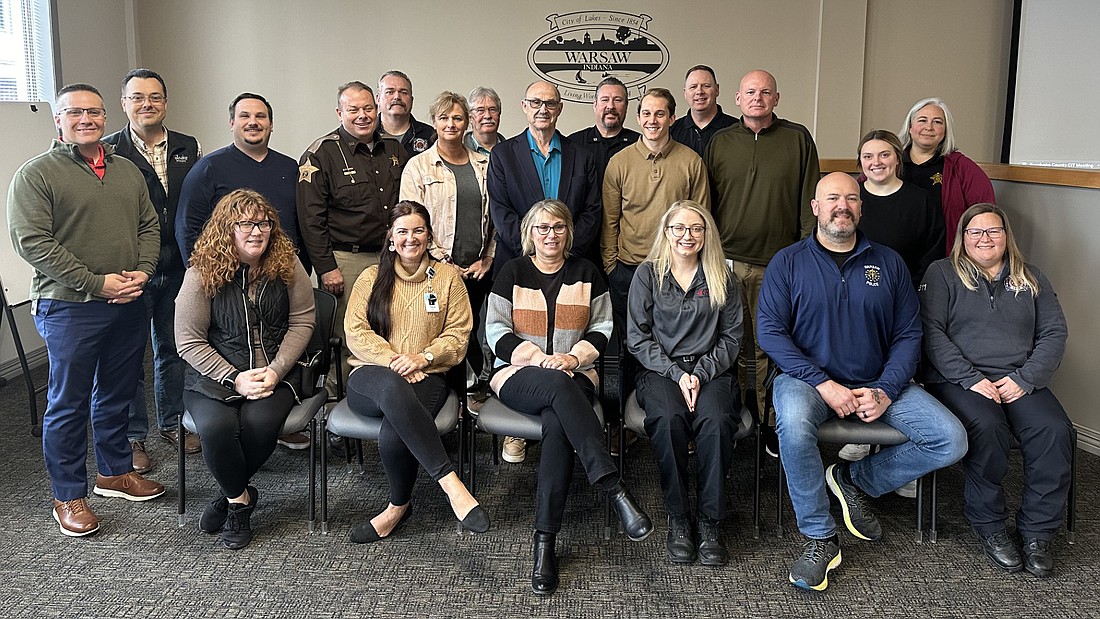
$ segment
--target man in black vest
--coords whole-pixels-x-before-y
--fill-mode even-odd
[[[164,123],[167,111],[167,90],[162,76],[148,69],[138,68],[131,71],[123,78],[121,104],[129,122],[123,129],[104,138],[104,142],[114,145],[118,154],[132,161],[141,171],[146,181],[150,198],[160,220],[160,249],[157,269],[146,285],[142,297],[150,315],[154,363],[154,389],[157,420],[161,437],[175,445],[178,441],[176,419],[184,411],[182,399],[184,363],[177,354],[174,337],[174,303],[181,286],[185,269],[175,237],[175,221],[180,188],[187,173],[201,156],[201,147],[194,137],[166,129]],[[133,468],[140,473],[151,470],[152,463],[145,449],[145,441],[149,428],[145,399],[145,383],[142,379],[138,384],[137,394],[129,409],[128,437],[133,453]],[[189,434],[183,438],[187,453],[197,453],[201,448],[197,436]]]

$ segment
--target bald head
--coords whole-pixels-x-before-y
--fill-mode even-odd
[[[835,251],[845,251],[854,247],[856,240],[856,231],[861,215],[861,203],[859,185],[850,175],[839,172],[829,174],[820,180],[816,187],[815,198],[811,203],[818,220],[818,239],[828,248]]]
[[[546,81],[535,81],[527,87],[522,105],[523,110],[528,121],[529,127],[532,131],[548,134],[553,133],[556,128],[556,122],[562,111],[562,103],[560,94],[556,86]]]
[[[742,113],[745,124],[756,132],[769,126],[773,120],[773,112],[779,101],[779,94],[776,81],[773,75],[766,71],[760,70],[749,71],[741,80],[735,100]]]

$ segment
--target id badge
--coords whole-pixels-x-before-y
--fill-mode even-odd
[[[437,294],[433,292],[428,292],[424,294],[425,309],[429,313],[438,313],[440,310]]]

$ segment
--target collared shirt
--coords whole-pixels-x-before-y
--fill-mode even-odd
[[[596,126],[591,126],[567,136],[575,145],[588,151],[595,162],[598,186],[602,186],[605,172],[609,162],[613,156],[640,140],[640,134],[624,127],[613,137],[604,137]]]
[[[487,156],[491,154],[490,149],[484,147],[475,137],[472,131],[468,131],[464,137],[464,145],[468,148],[473,151]],[[504,138],[498,133],[498,139],[496,144],[499,145]]]
[[[562,161],[561,141],[559,135],[555,132],[550,142],[550,150],[547,156],[543,154],[529,129],[526,134],[534,163],[543,191],[544,199],[557,199],[562,168]]]
[[[133,129],[131,124],[130,129],[131,137],[135,147],[148,162],[155,172],[167,194],[168,191],[167,156],[168,146],[168,133],[167,128],[163,129],[163,139],[154,144],[147,144]]]
[[[679,118],[674,122],[670,130],[671,138],[693,149],[702,157],[715,133],[723,129],[738,123],[738,119],[724,113],[722,107],[718,104],[716,116],[705,127],[700,129],[695,123],[690,111]]]
[[[602,188],[603,222],[601,233],[601,255],[605,271],[610,272],[618,261],[628,264],[638,264],[644,260],[653,244],[655,232],[661,218],[669,206],[678,200],[689,199],[696,201],[709,210],[710,204],[709,183],[705,166],[701,158],[690,148],[670,139],[660,152],[653,154],[641,139],[612,157],[607,167]]]

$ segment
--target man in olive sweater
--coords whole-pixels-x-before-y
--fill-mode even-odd
[[[130,446],[127,440],[128,412],[140,376],[148,331],[146,305],[137,301],[156,266],[160,245],[159,219],[150,201],[145,179],[135,165],[100,142],[107,118],[102,99],[96,88],[82,83],[63,87],[57,96],[55,119],[60,135],[47,152],[28,161],[14,175],[8,195],[8,216],[13,247],[36,270],[31,286],[32,312],[36,325],[47,346],[50,377],[46,411],[42,420],[44,460],[54,495],[53,516],[65,536],[78,537],[97,532],[99,523],[87,503],[87,425],[90,417],[98,470],[94,493],[139,502],[163,495],[163,485],[143,478],[132,467]]]

